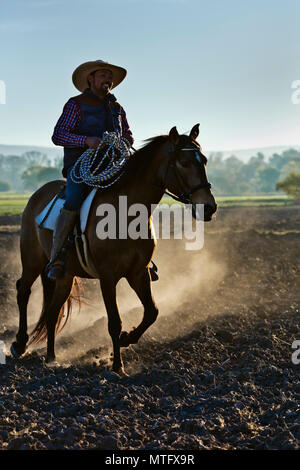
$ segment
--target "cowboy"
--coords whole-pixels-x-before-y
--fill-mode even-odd
[[[88,147],[96,150],[105,131],[118,133],[129,147],[133,144],[132,132],[129,127],[124,109],[117,102],[115,96],[109,92],[123,81],[127,73],[125,69],[100,60],[85,62],[75,69],[72,78],[74,86],[82,93],[70,99],[65,105],[61,116],[56,124],[52,138],[53,143],[64,147],[64,162],[63,175],[66,179],[66,199],[57,221],[53,236],[53,241],[50,259],[48,266],[48,278],[55,280],[63,277],[65,271],[64,260],[61,251],[69,235],[74,227],[80,207],[88,188],[84,183],[74,183],[70,174],[76,161]]]

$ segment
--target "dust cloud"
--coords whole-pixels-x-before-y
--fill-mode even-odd
[[[230,212],[225,216],[205,225],[205,239],[203,249],[196,251],[185,250],[186,240],[165,240],[159,239],[153,259],[158,266],[159,281],[152,283],[153,296],[160,312],[157,322],[146,333],[151,339],[163,340],[181,335],[193,327],[195,323],[209,315],[218,313],[218,308],[223,302],[223,294],[218,293],[218,287],[222,286],[228,274],[228,255],[230,248],[230,232],[246,229],[251,231],[256,222],[255,211],[246,219],[238,213],[234,218]],[[107,327],[107,317],[98,280],[83,280],[83,304],[80,311],[74,301],[72,316],[64,330],[57,336],[57,354],[60,361],[69,361],[78,358],[99,356],[104,360],[111,347],[111,343]],[[124,331],[129,330],[142,320],[143,308],[137,296],[125,280],[121,280],[117,287],[117,298]],[[42,307],[42,288],[39,278],[33,286],[28,309],[29,332],[34,328]],[[18,244],[14,242],[13,251],[8,252],[4,272],[21,273],[19,249]],[[14,311],[9,326],[16,329],[18,320],[17,307],[14,297]],[[239,297],[241,302],[247,292],[240,292]],[[44,345],[34,348],[43,351]],[[11,289],[13,297],[16,292]]]
[[[158,339],[173,338],[192,328],[193,324],[207,313],[205,309],[201,310],[201,306],[210,299],[218,285],[223,281],[227,271],[226,262],[218,257],[214,252],[213,246],[208,247],[205,242],[203,249],[198,251],[185,251],[185,240],[172,240],[158,240],[158,245],[153,258],[158,267],[159,280],[152,283],[153,296],[159,309],[159,316],[157,321],[148,331],[151,339]],[[107,326],[107,316],[100,292],[99,281],[86,281],[83,294],[84,302],[80,312],[75,311],[69,323],[57,341],[57,353],[62,345],[64,352],[58,355],[65,360],[73,360],[90,350],[93,354],[99,348],[104,348],[104,358],[111,344]],[[117,286],[117,297],[123,330],[129,331],[133,326],[137,326],[142,319],[143,313],[143,308],[136,294],[128,284],[126,280],[122,279]],[[186,304],[191,304],[195,306],[193,314],[184,316],[184,328],[180,321],[181,316],[181,310],[186,309]],[[171,331],[167,318],[173,316],[177,317],[179,321],[172,321]]]

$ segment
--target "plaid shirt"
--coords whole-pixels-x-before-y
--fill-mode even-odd
[[[71,98],[64,106],[62,114],[59,119],[54,129],[54,132],[52,138],[52,142],[56,145],[73,148],[74,147],[85,147],[85,144],[87,136],[75,134],[74,132],[79,124],[81,120],[81,114],[79,105],[74,101]],[[127,121],[126,114],[123,108],[121,108],[122,124],[122,134],[130,143],[132,145],[134,141],[129,125]]]

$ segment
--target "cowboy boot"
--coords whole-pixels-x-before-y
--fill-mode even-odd
[[[68,236],[73,229],[76,221],[77,216],[77,212],[67,210],[62,208],[56,222],[54,231],[53,236],[53,240],[51,252],[50,261],[47,267],[47,274],[50,279],[55,280],[60,279],[64,277],[65,271],[65,261],[61,255],[61,251],[66,241]]]

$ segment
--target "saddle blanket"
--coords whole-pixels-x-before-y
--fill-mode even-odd
[[[46,215],[50,209],[56,196],[46,205],[46,206],[35,219],[37,224],[39,225],[42,223],[42,227],[47,229],[54,230],[56,221],[61,209],[64,205],[65,199],[57,198],[52,208],[47,217]],[[81,232],[84,233],[86,228],[89,213],[92,202],[96,193],[97,189],[93,189],[85,199],[81,207],[80,214],[80,222]],[[44,221],[43,220],[46,217]]]

